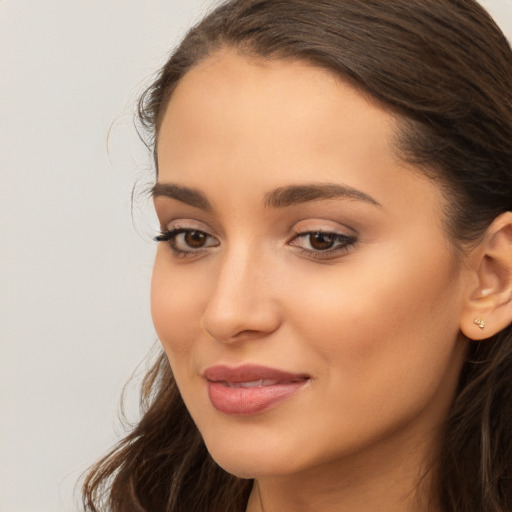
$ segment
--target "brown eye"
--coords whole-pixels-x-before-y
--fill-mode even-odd
[[[187,245],[191,248],[196,249],[202,248],[206,243],[207,239],[207,235],[200,231],[188,231],[184,233],[184,240]]]
[[[309,234],[309,241],[312,248],[316,250],[325,250],[330,249],[334,245],[335,239],[335,235],[332,233],[327,233],[317,232]]]
[[[354,247],[357,241],[356,237],[339,233],[326,231],[308,231],[310,232],[297,233],[295,237],[288,244],[298,248],[300,253],[305,255],[310,258],[316,258],[321,260],[334,259],[340,257]]]
[[[207,249],[219,246],[219,240],[206,232],[200,230],[184,228],[176,228],[161,233],[154,238],[156,242],[167,242],[175,256],[184,257],[190,255],[202,253]]]

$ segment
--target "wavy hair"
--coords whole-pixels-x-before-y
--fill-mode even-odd
[[[226,0],[189,31],[139,101],[139,124],[154,155],[158,173],[156,146],[160,123],[176,85],[186,73],[204,59],[223,48],[266,59],[296,59],[330,70],[395,113],[402,124],[396,147],[401,158],[440,182],[449,201],[445,226],[455,248],[463,250],[479,239],[496,216],[512,209],[512,51],[508,41],[485,10],[475,0]],[[141,398],[144,410],[142,419],[120,443],[88,472],[83,487],[83,509],[94,512],[240,512],[246,505],[252,482],[229,475],[213,462],[180,396],[166,357],[162,353],[143,381]],[[434,492],[443,512],[511,512],[512,504],[512,326],[490,339],[471,343],[454,402],[444,428],[442,449],[436,462]]]

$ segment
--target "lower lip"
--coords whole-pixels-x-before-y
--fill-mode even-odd
[[[207,381],[209,397],[212,404],[217,410],[223,413],[231,415],[249,415],[262,412],[271,408],[294,395],[306,384],[307,380],[301,380],[299,381],[289,382],[266,386],[246,388],[231,388],[219,382]]]

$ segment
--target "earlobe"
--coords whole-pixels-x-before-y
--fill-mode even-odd
[[[483,340],[491,337],[507,327],[512,321],[512,212],[507,212],[497,217],[487,230],[482,242],[474,249],[470,258],[470,270],[473,275],[471,281],[471,288],[468,292],[468,298],[463,312],[461,316],[461,330],[467,338],[475,340]]]

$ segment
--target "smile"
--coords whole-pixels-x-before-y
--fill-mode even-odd
[[[207,369],[203,375],[206,381],[209,397],[213,407],[224,414],[233,415],[248,415],[260,413],[273,407],[296,394],[310,379],[306,374],[293,374],[266,367],[250,365],[245,365],[237,368],[232,368],[224,366],[215,366]]]

